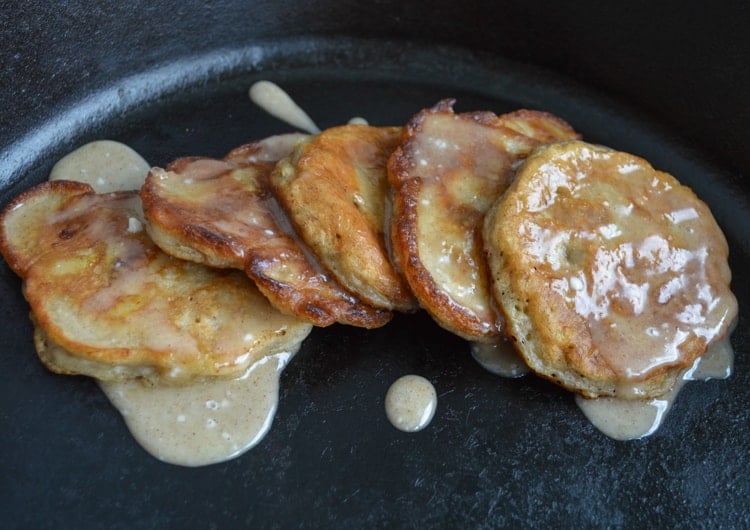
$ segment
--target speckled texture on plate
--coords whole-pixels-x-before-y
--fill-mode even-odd
[[[648,439],[625,443],[609,440],[588,424],[568,394],[537,378],[499,379],[473,362],[467,344],[437,327],[425,314],[402,315],[380,330],[361,330],[337,326],[315,330],[282,376],[280,407],[271,431],[256,448],[235,461],[193,470],[161,464],[149,456],[132,440],[119,416],[93,382],[81,378],[57,376],[44,371],[33,351],[30,325],[18,278],[0,263],[0,289],[3,351],[0,357],[0,492],[0,519],[5,527],[223,527],[255,524],[264,527],[486,527],[531,525],[578,526],[688,526],[697,520],[714,527],[750,525],[745,504],[750,490],[750,368],[743,301],[750,297],[750,284],[740,273],[748,268],[748,189],[722,166],[710,165],[663,127],[646,122],[613,101],[561,79],[490,55],[412,44],[325,38],[267,42],[261,46],[174,52],[183,59],[167,64],[145,55],[141,73],[100,89],[84,80],[69,87],[79,96],[47,109],[35,122],[24,117],[14,139],[3,136],[2,205],[24,187],[44,179],[52,163],[72,147],[103,136],[128,143],[155,165],[183,155],[222,156],[230,147],[287,129],[251,105],[245,92],[252,81],[267,77],[283,85],[324,128],[360,114],[376,125],[404,123],[412,113],[445,97],[457,97],[457,110],[487,108],[499,113],[527,105],[560,114],[589,140],[636,153],[691,185],[708,202],[729,238],[735,291],[741,304],[740,324],[733,340],[737,351],[735,373],[730,380],[688,384],[661,430]],[[382,404],[390,383],[409,372],[430,379],[439,395],[436,416],[425,430],[415,434],[401,433],[388,424]],[[35,104],[6,89],[2,101],[23,98],[18,112]],[[96,72],[94,66],[73,62],[72,67]]]

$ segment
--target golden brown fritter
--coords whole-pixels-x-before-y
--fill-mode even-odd
[[[328,129],[298,145],[292,156],[279,162],[271,177],[273,189],[299,235],[319,258],[321,262],[343,286],[367,302],[377,307],[406,311],[416,309],[416,302],[403,278],[396,272],[391,264],[385,239],[385,205],[388,186],[386,170],[387,160],[400,138],[400,127],[375,127],[364,125],[345,125]]]
[[[168,256],[155,246],[143,230],[143,215],[137,191],[98,195],[86,184],[60,180],[44,183],[25,192],[8,205],[0,215],[2,230],[0,249],[11,267],[21,276],[36,328],[35,341],[41,360],[55,372],[89,375],[106,381],[141,377],[176,383],[186,382],[203,377],[236,377],[266,354],[295,345],[311,331],[311,325],[276,311],[241,272],[216,270]]]
[[[266,189],[267,174],[279,159],[289,155],[297,143],[307,138],[305,134],[291,133],[269,137],[234,148],[221,160],[199,157],[187,157],[175,160],[164,169],[153,168],[153,174],[141,187],[141,197],[148,222],[147,230],[157,244],[173,256],[217,267],[244,269],[246,261],[246,249],[248,239],[256,239],[265,225],[273,225],[266,208],[262,205],[267,195]],[[253,218],[256,208],[258,219]]]
[[[727,262],[728,248],[725,238],[706,205],[671,175],[656,170],[642,158],[581,142],[570,142],[539,148],[521,167],[514,182],[485,218],[484,237],[496,301],[506,315],[507,327],[524,359],[534,371],[584,396],[655,397],[670,389],[681,372],[691,367],[709,344],[723,337],[737,314],[737,303],[729,288],[731,275]]]
[[[231,161],[202,158],[183,158],[170,163],[166,169],[153,168],[141,190],[149,234],[165,252],[181,258],[218,267],[230,267],[244,270],[273,305],[283,312],[297,316],[317,326],[326,326],[336,322],[369,328],[382,326],[390,320],[392,313],[371,307],[348,292],[322,270],[313,255],[306,250],[289,226],[269,190],[268,176],[274,164],[246,160],[240,164]]]
[[[247,238],[255,234],[256,224],[271,222],[263,218],[247,220],[250,216],[247,211],[252,203],[253,193],[260,194],[260,190],[255,186],[257,175],[268,171],[264,165],[246,165],[241,167],[226,161],[207,158],[194,157],[177,159],[169,164],[166,169],[152,168],[140,192],[147,221],[146,230],[152,238],[165,252],[179,258],[209,265],[214,267],[243,269],[246,259]],[[225,177],[227,186],[222,186],[221,177]],[[246,192],[238,193],[239,188]]]
[[[394,191],[391,227],[392,254],[396,266],[401,269],[419,302],[441,326],[469,340],[488,340],[499,333],[493,308],[482,250],[481,225],[485,212],[510,183],[516,164],[542,143],[577,138],[575,131],[561,119],[547,113],[523,110],[500,116],[489,112],[453,113],[453,100],[445,100],[414,116],[404,129],[401,142],[390,158],[388,165],[389,179]]]

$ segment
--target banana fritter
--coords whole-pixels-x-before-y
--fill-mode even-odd
[[[484,240],[492,276],[494,297],[507,318],[508,330],[524,359],[533,371],[587,397],[614,396],[625,398],[655,397],[670,389],[684,370],[689,368],[711,343],[725,336],[737,313],[737,302],[729,288],[731,273],[727,263],[728,244],[706,205],[671,175],[657,170],[640,157],[581,142],[572,142],[540,147],[519,169],[516,180],[485,217]]]
[[[267,137],[260,140],[239,146],[231,150],[223,159],[240,165],[262,163],[275,163],[279,160],[288,156],[297,144],[307,139],[310,136],[302,133],[288,133]]]
[[[303,339],[312,330],[310,324],[277,312],[242,273],[212,269],[170,257],[154,245],[143,230],[143,216],[137,192],[120,192],[98,195],[86,184],[61,180],[40,184],[17,197],[0,214],[2,233],[0,249],[11,267],[24,280],[24,293],[30,305],[35,326],[35,340],[41,360],[53,371],[89,375],[106,381],[140,377],[180,383],[203,377],[242,375],[249,366],[268,353],[279,351]]]
[[[524,110],[498,116],[490,112],[453,113],[453,100],[445,100],[415,115],[405,127],[401,142],[390,158],[388,165],[389,179],[394,191],[391,231],[392,255],[397,268],[401,269],[419,302],[441,326],[469,340],[486,340],[498,335],[497,317],[491,305],[491,297],[482,250],[481,225],[484,214],[511,182],[515,166],[536,147],[544,143],[577,138],[577,134],[566,122],[548,113]]]
[[[401,127],[375,127],[364,125],[346,125],[328,129],[298,145],[290,158],[280,161],[270,179],[275,193],[300,236],[337,280],[349,290],[376,307],[405,311],[416,309],[416,302],[403,278],[396,272],[391,264],[384,235],[386,219],[385,208],[388,185],[386,170],[387,160],[400,139]]]
[[[344,289],[318,265],[315,256],[306,250],[289,226],[269,189],[268,176],[274,164],[252,160],[247,154],[252,146],[244,146],[242,150],[244,161],[237,162],[204,158],[181,158],[169,164],[166,169],[154,168],[149,174],[141,192],[149,233],[156,243],[169,254],[185,259],[218,267],[229,267],[244,270],[273,305],[283,312],[297,316],[317,326],[327,326],[336,322],[370,328],[382,326],[390,320],[391,313],[366,304]],[[240,160],[239,150],[234,150],[231,159]]]

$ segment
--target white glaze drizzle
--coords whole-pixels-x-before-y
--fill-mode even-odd
[[[217,463],[239,456],[261,441],[270,428],[278,405],[279,376],[294,354],[285,352],[261,358],[243,376],[235,379],[212,379],[185,386],[171,386],[167,385],[147,386],[136,380],[121,382],[100,382],[100,386],[112,403],[121,413],[130,431],[141,446],[154,457],[168,463],[193,467]]]
[[[97,193],[105,193],[113,191],[135,190],[140,189],[150,169],[149,165],[143,157],[127,145],[109,140],[98,140],[84,145],[73,151],[59,160],[53,167],[48,180],[73,180],[86,183],[92,186]]]
[[[279,377],[283,369],[299,348],[301,343],[287,345],[291,350],[262,357],[250,367],[242,377],[231,379],[206,379],[184,386],[166,384],[150,386],[136,379],[119,382],[99,382],[99,386],[122,415],[133,436],[144,449],[158,459],[170,463],[185,466],[201,466],[220,462],[239,456],[261,441],[271,426],[278,404]],[[87,144],[66,156],[55,165],[50,178],[81,181],[90,184],[99,193],[140,188],[149,169],[142,157],[126,145],[110,141],[98,141]],[[139,222],[129,223],[129,230],[138,231],[142,229]]]
[[[504,338],[501,337],[488,342],[470,342],[470,348],[472,356],[483,368],[492,373],[503,377],[512,378],[520,377],[528,373],[529,369],[510,342]]]
[[[271,115],[295,127],[315,135],[320,132],[319,128],[304,110],[300,108],[286,92],[277,85],[267,80],[262,80],[253,84],[249,90],[249,97],[254,103]]]
[[[702,356],[697,359],[692,368],[687,371],[666,394],[649,400],[641,400],[610,398],[586,399],[577,395],[575,401],[587,419],[604,434],[616,440],[629,440],[642,438],[653,434],[660,426],[685,383],[689,381],[725,378],[731,374],[733,362],[733,350],[728,337],[716,343]]]

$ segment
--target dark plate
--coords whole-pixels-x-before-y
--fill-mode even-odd
[[[659,527],[664,526],[740,526],[750,523],[746,503],[750,489],[750,383],[745,312],[732,339],[737,351],[735,373],[729,380],[688,384],[661,429],[648,439],[620,443],[603,436],[584,419],[570,395],[532,376],[510,381],[489,374],[472,360],[466,343],[441,330],[424,314],[399,317],[383,329],[368,331],[338,326],[315,330],[283,375],[279,410],[270,433],[256,448],[233,461],[197,469],[174,467],[153,459],[132,440],[122,420],[90,379],[51,375],[37,361],[19,279],[2,263],[0,270],[3,352],[0,356],[0,519],[16,527],[235,527],[240,525],[320,527],[405,526],[489,527],[526,525]],[[239,143],[289,129],[250,104],[246,90],[255,79],[268,78],[285,87],[322,127],[360,115],[379,125],[402,124],[415,112],[447,96],[458,98],[457,110],[491,109],[500,112],[522,107],[544,108],[569,120],[589,140],[639,154],[694,188],[712,208],[729,239],[735,291],[740,301],[750,298],[745,272],[749,264],[747,195],[730,176],[675,141],[671,132],[602,96],[555,77],[488,56],[451,49],[369,41],[303,39],[198,56],[122,80],[60,110],[46,122],[36,124],[7,149],[3,164],[2,205],[27,186],[45,179],[53,162],[73,147],[104,137],[128,143],[157,166],[183,155],[220,156]],[[436,417],[424,432],[404,435],[390,426],[383,411],[384,392],[397,377],[411,372],[426,376],[440,395]]]

